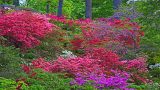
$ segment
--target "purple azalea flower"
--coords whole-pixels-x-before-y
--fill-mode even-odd
[[[106,89],[106,88],[115,90],[119,89],[122,90],[133,90],[135,89],[130,89],[126,87],[130,84],[127,83],[127,81],[129,77],[129,76],[127,73],[123,73],[124,76],[121,75],[123,74],[118,74],[120,73],[116,74],[115,76],[112,76],[108,78],[107,79],[105,74],[98,75],[94,74],[87,75],[89,76],[87,77],[85,77],[81,75],[78,75],[78,77],[76,77],[74,81],[71,82],[73,86],[74,85],[76,84],[82,86],[88,82],[90,81],[90,82],[89,84],[100,90]]]

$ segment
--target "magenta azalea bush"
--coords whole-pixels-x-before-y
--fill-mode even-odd
[[[64,58],[60,57],[58,59],[53,61],[54,62],[46,62],[44,59],[40,58],[36,60],[33,61],[32,64],[34,68],[40,68],[47,72],[58,73],[56,72],[66,73],[73,77],[74,77],[78,74],[82,75],[86,77],[92,73],[96,74],[94,75],[99,75],[103,74],[107,76],[108,77],[114,76],[114,72],[113,71],[119,72],[121,72],[120,73],[124,71],[127,72],[130,77],[130,82],[138,82],[135,80],[139,79],[138,80],[143,83],[147,83],[148,81],[147,77],[146,76],[148,71],[147,68],[146,60],[145,59],[141,57],[141,58],[134,59],[132,60],[120,61],[119,56],[114,53],[110,51],[108,51],[102,48],[96,48],[89,51],[85,53],[87,54],[81,57],[68,58]]]
[[[11,12],[13,13],[6,14],[0,17],[0,36],[3,36],[7,38],[9,42],[17,47],[24,48],[31,48],[36,46],[40,44],[40,39],[46,36],[46,34],[47,34],[53,31],[56,27],[54,24],[49,23],[48,18],[44,15],[43,15],[36,13],[29,12],[23,11],[17,11],[15,12]]]
[[[83,75],[77,74],[75,79],[69,83],[72,85],[78,85],[82,86],[86,84],[88,84],[92,85],[96,88],[100,90],[106,89],[106,88],[110,89],[114,89],[129,90],[133,90],[126,87],[130,84],[128,83],[127,82],[128,78],[129,80],[129,76],[128,74],[123,72],[124,73],[119,74],[121,73],[116,73],[116,74],[115,76],[111,76],[107,78],[105,77],[108,77],[104,74],[99,75],[93,74],[88,75],[88,76],[87,78],[82,76]]]

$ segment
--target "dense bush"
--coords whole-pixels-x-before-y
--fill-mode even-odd
[[[97,0],[99,1],[95,0],[92,0],[92,4],[93,8],[92,10],[93,10],[92,14],[93,18],[97,18],[106,17],[106,18],[113,15],[114,12],[113,7],[113,0]]]
[[[59,56],[61,52],[64,48],[65,41],[65,37],[63,36],[65,36],[65,32],[62,30],[55,30],[54,32],[47,35],[46,36],[45,38],[41,39],[41,44],[38,46],[29,50],[28,51],[24,56],[27,58],[33,59],[34,58],[40,58],[38,57],[46,58],[50,60],[51,59],[56,59],[57,57],[58,56]]]
[[[59,73],[55,74],[44,72],[41,70],[30,69],[30,71],[28,72],[26,71],[27,67],[28,66],[23,66],[23,70],[27,73],[22,74],[23,77],[16,80],[17,84],[18,82],[19,84],[17,87],[18,90],[20,89],[27,90],[47,90],[45,89],[50,90],[54,89],[59,90],[70,90],[71,86],[70,88],[69,82],[73,79],[69,78],[65,78],[65,76],[64,75]]]
[[[12,90],[10,89],[15,90],[16,90],[16,86],[19,84],[14,81],[10,79],[5,79],[7,78],[0,77],[0,90]]]
[[[16,12],[10,13],[5,15],[1,17],[0,18],[0,30],[1,34],[0,35],[3,36],[8,39],[8,43],[9,42],[17,47],[24,48],[31,48],[36,46],[40,44],[40,39],[44,37],[46,37],[44,36],[52,31],[52,27],[55,28],[57,27],[50,23],[49,24],[47,17],[44,16],[37,13],[28,12],[22,11],[23,12],[18,11]]]
[[[141,27],[135,22],[130,21],[129,19],[121,20],[112,18],[110,19],[100,18],[100,19],[92,21],[91,20],[79,21],[77,23],[80,27],[82,33],[76,34],[72,41],[71,42],[72,45],[74,50],[76,49],[83,50],[87,48],[98,47],[102,47],[107,48],[122,56],[122,59],[129,59],[133,59],[138,56],[139,46],[141,38],[144,34],[144,32],[140,30]],[[136,52],[137,54],[137,55],[135,54]],[[128,54],[128,58],[127,57]]]
[[[101,89],[119,89],[128,90],[127,86],[129,85],[127,82],[127,81],[129,77],[130,76],[126,74],[128,73],[118,73],[120,74],[115,74],[117,75],[113,76],[106,78],[106,75],[102,74],[103,75],[98,75],[92,74],[87,77],[88,78],[83,77],[83,75],[78,74],[75,79],[75,81],[74,79],[71,83],[71,85],[75,85],[84,86],[86,84],[90,84],[94,86],[96,88],[100,90]]]
[[[8,47],[0,46],[0,76],[3,77],[1,76],[9,78],[10,77],[15,77],[15,75],[19,70],[19,63],[20,65],[22,58],[21,60],[19,50],[13,47]]]
[[[129,72],[130,75],[132,79],[132,82],[141,83],[139,82],[147,83],[148,81],[146,77],[147,72],[147,66],[144,58],[138,58],[133,60],[127,61],[119,61],[119,57],[116,54],[109,51],[105,51],[105,49],[97,49],[93,50],[90,50],[93,52],[88,52],[85,57],[65,58],[67,59],[62,58],[58,58],[56,61],[52,62],[46,62],[44,59],[40,58],[32,62],[34,68],[41,68],[45,71],[50,72],[60,72],[67,73],[73,77],[77,74],[86,75],[87,78],[88,74],[94,73],[95,74],[105,74],[108,76],[112,76],[112,70],[124,71]]]

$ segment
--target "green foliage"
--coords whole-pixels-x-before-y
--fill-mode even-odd
[[[45,13],[46,11],[47,0],[28,0],[26,5],[24,5],[25,7],[34,9],[35,10],[40,12]],[[63,10],[63,14],[67,16],[70,16],[73,9],[73,5],[71,0],[64,0]],[[51,13],[55,13],[56,15],[58,8],[58,1],[60,0],[48,0],[48,1],[50,5],[50,11]]]
[[[0,4],[3,4],[3,1],[0,1]]]
[[[12,4],[13,0],[5,0],[6,1],[5,4]],[[0,4],[4,4],[4,1],[3,3],[4,0],[0,0]]]
[[[45,72],[40,69],[37,69],[33,71],[37,74],[35,76],[31,78],[32,77],[27,76],[25,73],[21,73],[22,76],[26,78],[26,81],[24,81],[29,83],[29,85],[25,85],[23,81],[19,81],[19,83],[23,83],[22,87],[20,87],[24,90],[96,90],[93,86],[89,85],[86,84],[86,85],[82,87],[83,86],[74,85],[76,86],[71,86],[70,83],[72,79],[73,81],[73,79],[64,74],[60,73],[51,73]]]
[[[159,84],[157,83],[152,83],[152,84],[138,85],[132,84],[128,87],[131,88],[138,90],[159,90],[160,88]]]
[[[19,55],[19,50],[11,46],[9,47],[0,46],[0,76],[9,77],[15,74],[15,71],[16,73],[19,67],[19,64],[21,59]]]
[[[142,39],[141,45],[142,44],[141,48],[143,52],[149,56],[148,59],[149,64],[153,64],[158,63],[160,62],[159,60],[160,51],[159,43],[160,45],[160,24],[159,26],[160,20],[160,14],[159,7],[160,9],[160,4],[158,0],[151,0],[147,1],[139,1],[135,3],[135,6],[139,8],[137,8],[139,12],[143,13],[143,17],[139,19],[138,20],[138,21],[142,26],[143,31],[145,32],[145,36]]]
[[[76,18],[74,19],[81,18],[85,18],[85,0],[64,0],[63,11],[63,15],[68,16],[70,18]],[[100,0],[96,1],[98,0],[93,0],[92,3],[93,8],[92,9],[93,18],[107,17],[112,15],[114,11],[113,10],[113,0]],[[31,8],[39,12],[45,13],[46,12],[46,8],[47,2],[46,0],[29,0],[26,2],[28,3],[24,5],[24,7]],[[50,5],[50,13],[52,13],[56,14],[58,9],[58,1],[60,0],[48,0],[48,1]]]
[[[156,67],[156,68],[151,69],[149,73],[150,73],[151,77],[151,79],[155,81],[156,82],[160,82],[160,77],[159,79],[160,75],[160,68]]]
[[[71,10],[74,10],[70,13],[72,13],[71,16],[71,17],[76,19],[79,18],[85,18],[85,0],[71,0],[73,3],[73,9]]]
[[[144,90],[160,90],[160,85],[158,83],[154,83],[152,84],[148,84],[146,85],[146,89]]]
[[[16,90],[17,83],[14,81],[10,79],[5,79],[7,78],[0,77],[0,90]]]
[[[41,80],[31,79],[32,78],[28,79],[28,83],[29,82],[33,84],[30,86],[29,85],[29,90],[35,90],[32,88],[42,88],[39,90],[54,90],[52,89],[59,90],[65,90],[63,89],[69,90],[70,86],[69,85],[70,79],[68,78],[64,79],[66,78],[59,78],[59,75],[57,74],[41,73],[40,73],[35,76]]]
[[[112,16],[114,11],[113,8],[113,0],[92,0],[93,4],[92,2],[93,7],[93,9],[92,7],[93,12],[92,15],[93,13],[93,18],[107,17]]]
[[[141,48],[144,53],[148,55],[148,64],[151,65],[149,64],[153,65],[157,63],[160,63],[160,46],[159,48],[160,40],[160,24],[159,26],[160,20],[160,14],[159,7],[160,9],[160,4],[158,0],[152,1],[154,0],[150,0],[145,2],[141,1],[135,3],[135,4],[138,8],[139,12],[143,13],[143,17],[141,18],[140,18],[138,22],[141,23],[143,31],[145,32],[145,37],[142,38],[142,43],[141,41],[142,45]],[[160,81],[159,77],[160,73],[160,69],[158,68],[154,68],[149,71],[149,72],[151,76],[151,79],[154,81],[159,83]],[[150,86],[151,88],[155,90],[160,90],[150,85],[149,87],[150,88],[145,90],[151,90]]]
[[[137,90],[144,90],[145,89],[145,85],[141,85],[131,84],[131,85],[127,87],[132,88],[133,88]]]
[[[61,42],[60,39],[62,38],[63,40],[64,36],[65,35],[60,34],[63,33],[63,30],[58,30],[50,34],[43,39],[41,45],[36,47],[37,48],[35,48],[28,50],[28,52],[23,54],[24,56],[24,58],[28,59],[32,59],[38,58],[40,57],[48,59],[46,60],[56,59],[59,54],[60,56],[60,54],[64,47],[65,41]]]

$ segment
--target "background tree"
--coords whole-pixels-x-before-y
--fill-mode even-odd
[[[62,16],[62,12],[63,4],[63,0],[59,0],[58,9],[57,16]]]
[[[113,0],[113,3],[114,9],[118,9],[121,3],[121,0]]]
[[[19,0],[13,0],[13,5],[18,6],[19,6]]]
[[[86,13],[85,14],[86,18],[92,18],[92,0],[85,0],[86,4],[85,2],[86,6],[86,11],[85,9]]]
[[[46,11],[48,14],[50,11],[50,0],[47,0]]]
[[[3,3],[7,2],[5,1],[7,0],[2,0]]]
[[[112,16],[114,11],[113,6],[113,0],[92,0],[92,16],[93,20],[95,18],[107,17]]]

